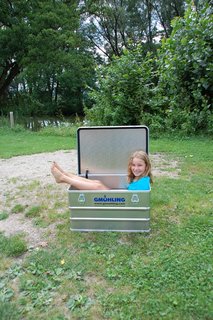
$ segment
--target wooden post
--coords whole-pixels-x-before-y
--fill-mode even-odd
[[[12,129],[14,126],[14,117],[13,112],[10,112],[10,125]]]

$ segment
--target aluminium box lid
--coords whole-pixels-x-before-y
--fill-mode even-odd
[[[99,127],[80,127],[77,131],[78,155],[78,174],[85,174],[88,169],[89,174],[127,174],[127,165],[130,155],[137,150],[145,150],[148,154],[149,142],[149,129],[145,126],[103,126]]]

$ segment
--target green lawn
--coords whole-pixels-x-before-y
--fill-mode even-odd
[[[7,131],[4,133],[2,129],[0,132],[0,158],[9,158],[13,156],[32,154],[44,152],[52,152],[58,150],[64,150],[76,148],[76,142],[74,138],[70,136],[64,135],[66,136],[55,135],[54,134],[43,135],[40,133],[32,133],[27,131],[23,132],[19,132]]]
[[[181,172],[179,178],[160,177],[156,179],[151,191],[151,231],[150,235],[111,232],[107,233],[79,233],[69,231],[69,214],[66,195],[56,195],[53,199],[52,192],[55,187],[51,185],[40,191],[40,202],[36,208],[22,207],[13,201],[27,219],[32,219],[36,226],[43,227],[59,222],[56,237],[49,237],[49,246],[30,251],[22,260],[16,260],[16,247],[25,252],[26,248],[19,238],[8,238],[1,234],[0,241],[1,262],[0,271],[0,311],[1,319],[40,319],[44,320],[95,319],[156,320],[160,319],[183,320],[213,319],[212,297],[212,232],[213,182],[213,146],[209,138],[194,138],[182,139],[164,138],[150,139],[150,154],[162,152],[169,161],[178,159]],[[70,137],[26,135],[23,143],[24,136],[10,134],[6,143],[0,142],[1,156],[5,158],[13,155],[75,148],[75,139]],[[29,184],[22,192],[28,192]],[[31,185],[31,191],[39,186]]]

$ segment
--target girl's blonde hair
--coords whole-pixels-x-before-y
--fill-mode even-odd
[[[153,177],[151,171],[151,163],[149,158],[146,152],[139,150],[140,151],[136,151],[130,156],[128,164],[128,177],[127,175],[128,183],[129,183],[133,181],[135,177],[133,173],[132,172],[131,168],[132,164],[134,158],[136,158],[140,159],[144,161],[146,165],[146,169],[143,176],[149,176],[150,178],[150,182],[153,183]]]

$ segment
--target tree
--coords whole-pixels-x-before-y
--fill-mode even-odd
[[[113,55],[121,56],[124,49],[131,49],[141,43],[144,47],[144,53],[150,50],[154,50],[160,33],[168,37],[171,32],[170,22],[174,16],[183,15],[184,9],[184,0],[174,0],[170,1],[166,0],[100,0],[96,1],[90,0],[84,0],[81,8],[83,21],[82,28],[93,46],[97,49],[97,51],[111,59]]]
[[[196,7],[192,4],[188,4],[187,9],[183,18],[175,18],[172,23],[173,30],[171,36],[162,42],[162,47],[156,56],[143,52],[143,45],[132,51],[125,50],[121,57],[115,57],[109,65],[100,69],[99,81],[97,90],[93,90],[92,95],[94,102],[94,107],[86,111],[86,116],[93,124],[104,125],[147,124],[153,130],[159,131],[166,130],[180,130],[185,133],[204,132],[213,132],[212,103],[213,90],[212,83],[213,66],[212,59],[213,29],[212,10],[209,4],[204,1],[199,3]]]
[[[17,75],[21,72],[22,68],[22,58],[25,54],[26,46],[26,40],[28,36],[28,28],[26,23],[25,18],[29,12],[30,8],[27,2],[17,1],[15,4],[11,1],[1,0],[0,3],[1,10],[0,13],[0,102],[4,99],[9,87],[11,83]]]
[[[83,97],[86,85],[92,83],[94,74],[93,60],[92,55],[85,40],[80,33],[79,22],[79,18],[78,1],[68,0],[20,1],[9,1],[3,0],[2,3],[4,9],[0,17],[1,24],[0,35],[0,42],[2,45],[0,51],[0,60],[1,84],[0,97],[4,98],[9,96],[15,99],[15,104],[21,104],[22,111],[29,114],[42,113],[53,113],[57,111],[68,113],[82,112],[83,104]],[[17,67],[17,72],[13,74],[11,66],[11,77],[7,69],[8,61]]]
[[[172,21],[174,17],[182,17],[184,14],[185,5],[185,1],[173,0],[174,1],[168,0],[154,0],[156,1],[152,1],[153,8],[156,13],[156,18],[158,21],[161,29],[163,30],[159,32],[167,38],[169,37],[172,31],[172,27],[171,22]]]
[[[213,89],[212,83],[213,73],[212,48],[213,44],[213,25],[212,10],[209,3],[204,1],[199,4],[198,11],[193,3],[189,3],[184,18],[178,18],[173,21],[173,30],[170,38],[163,41],[159,56],[159,83],[158,87],[166,99],[167,103],[164,106],[167,117],[167,125],[173,128],[182,130],[185,132],[208,131],[213,131],[212,110],[211,112]]]
[[[107,66],[103,66],[99,71],[98,86],[97,90],[92,91],[91,95],[94,100],[94,106],[90,109],[85,110],[87,120],[96,125],[134,125],[142,123],[140,122],[146,123],[148,116],[152,114],[154,117],[155,111],[155,107],[151,102],[157,80],[155,73],[155,65],[153,57],[148,53],[145,59],[144,56],[143,49],[139,45],[136,49],[131,51],[125,50],[123,56],[114,58],[111,64]]]
[[[28,82],[34,89],[37,99],[44,101],[46,100],[47,105],[51,106],[52,111],[59,110],[63,113],[81,113],[83,106],[83,94],[87,82],[91,82],[93,66],[93,61],[91,55],[88,51],[84,40],[79,31],[79,13],[77,9],[77,2],[67,1],[64,4],[62,0],[54,3],[54,9],[49,1],[47,2],[41,2],[39,6],[35,8],[33,15],[31,17],[31,27],[33,31],[30,39],[29,48],[29,53],[26,60],[28,67],[26,70],[26,75]]]

